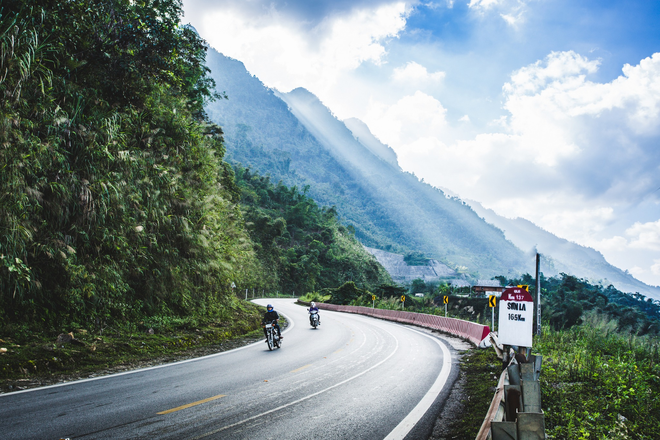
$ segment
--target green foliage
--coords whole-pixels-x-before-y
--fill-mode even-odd
[[[331,295],[322,295],[321,293],[317,292],[308,292],[308,293],[300,297],[299,300],[303,302],[307,302],[326,303],[331,299]]]
[[[409,252],[404,255],[404,262],[409,266],[423,266],[427,265],[430,259],[425,257],[423,253],[419,252]]]
[[[382,298],[386,298],[391,297],[398,298],[402,295],[408,293],[407,289],[401,286],[390,284],[382,284],[376,288],[375,292],[378,296]]]
[[[545,329],[541,337],[535,340],[535,350],[544,355],[544,364],[541,376],[541,382],[547,434],[555,438],[596,439],[615,439],[620,438],[649,439],[657,437],[657,429],[660,424],[660,395],[657,391],[660,384],[660,358],[658,351],[660,340],[656,337],[638,337],[615,332],[618,322],[605,320],[602,316],[592,313],[585,317],[585,323],[566,330]]]
[[[452,394],[450,398],[460,400],[460,416],[452,420],[447,420],[443,413],[435,424],[442,423],[444,434],[440,436],[432,435],[430,439],[474,440],[477,436],[489,407],[499,379],[501,361],[496,356],[494,350],[473,349],[462,353],[460,360],[461,384],[460,393]]]
[[[210,315],[218,313],[229,300],[229,282],[254,279],[257,262],[237,204],[238,193],[231,168],[222,162],[224,148],[219,127],[203,122],[203,103],[214,95],[204,62],[206,46],[193,30],[180,26],[181,4],[175,0],[153,2],[118,0],[102,2],[82,1],[70,2],[4,1],[0,18],[0,152],[0,326],[20,322],[55,331],[73,322],[98,330],[114,321],[137,320],[144,316]]]
[[[261,264],[261,277],[255,281],[255,285],[286,293],[294,292],[299,295],[338,286],[350,280],[367,289],[383,283],[391,283],[390,277],[382,267],[337,220],[337,214],[335,208],[321,208],[307,195],[308,187],[301,192],[295,187],[289,188],[281,183],[273,185],[268,177],[262,177],[245,168],[235,167],[236,182],[241,191],[241,205],[247,228],[255,245],[255,252]]]
[[[259,323],[263,314],[263,308],[253,304],[237,302],[233,308],[225,307],[224,312],[214,317],[157,315],[138,322],[117,322],[105,328],[101,335],[78,328],[75,323],[71,323],[76,343],[56,344],[53,336],[31,332],[12,331],[13,337],[3,336],[3,347],[8,349],[0,366],[0,391],[5,392],[69,380],[76,377],[83,378],[92,373],[118,371],[209,354],[243,345],[241,341],[262,339],[262,330]]]
[[[350,304],[361,296],[370,294],[369,292],[362,289],[357,288],[354,282],[350,281],[345,283],[339,287],[331,290],[331,296],[330,303],[335,304]]]

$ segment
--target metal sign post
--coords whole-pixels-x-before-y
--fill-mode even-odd
[[[372,295],[372,308],[375,308],[375,302],[376,296],[374,295]]]
[[[447,317],[447,306],[449,297],[447,296],[443,296],[443,301],[445,309],[445,317]]]
[[[540,255],[538,252],[536,255],[536,296],[535,300],[536,316],[537,317],[536,324],[536,334],[541,336],[541,297],[540,274]]]
[[[402,310],[404,309],[405,301],[405,295],[403,295],[401,296]]]
[[[491,319],[492,324],[491,331],[494,331],[495,327],[494,320],[494,313],[496,305],[496,299],[495,295],[489,295],[489,306],[491,309],[492,321]]]
[[[245,294],[245,299],[247,302],[248,296],[248,290],[246,287]]]

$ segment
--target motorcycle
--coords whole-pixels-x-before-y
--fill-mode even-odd
[[[273,351],[273,348],[281,348],[281,340],[278,333],[277,329],[274,325],[276,321],[270,321],[272,322],[265,323],[264,326],[266,330],[266,337],[269,350]]]
[[[314,310],[310,311],[309,310],[310,316],[310,323],[315,330],[320,324],[320,319],[318,313],[318,311]]]

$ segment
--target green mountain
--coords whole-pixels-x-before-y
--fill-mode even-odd
[[[505,232],[506,237],[521,249],[528,251],[538,251],[542,257],[541,265],[543,273],[548,277],[558,275],[562,273],[572,274],[588,280],[593,284],[607,286],[611,284],[618,289],[625,292],[637,292],[655,299],[660,299],[660,288],[648,285],[638,280],[628,273],[608,263],[601,253],[591,248],[580,245],[558,237],[523,218],[509,219],[498,215],[493,211],[482,207],[478,202],[468,201],[471,207],[488,222],[501,229]]]
[[[386,271],[368,251],[356,241],[351,232],[339,223],[336,211],[332,208],[321,208],[309,197],[293,188],[289,188],[281,184],[275,186],[269,178],[254,174],[248,169],[236,167],[235,181],[241,189],[241,200],[242,214],[262,267],[260,283],[286,293],[296,293],[300,295],[326,288],[336,288],[350,280],[361,288],[376,291],[382,285],[391,285],[392,280]]]
[[[226,57],[211,49],[207,57],[207,64],[219,89],[226,92],[230,99],[210,103],[206,108],[209,117],[224,128],[228,161],[241,164],[284,184],[301,188],[321,206],[335,206],[344,225],[355,230],[355,235],[365,246],[401,253],[416,251],[469,275],[483,278],[503,274],[512,275],[533,269],[521,251],[505,238],[501,230],[485,222],[460,199],[448,196],[441,191],[421,181],[413,174],[402,172],[387,150],[373,145],[366,146],[365,133],[356,136],[313,95],[304,89],[297,89],[284,95],[268,89],[255,77],[249,74],[241,62]]]
[[[188,323],[246,315],[232,288],[272,291],[290,289],[300,294],[353,281],[362,289],[372,289],[392,282],[388,274],[336,218],[336,210],[319,208],[304,189],[271,184],[268,179],[242,169],[234,170],[226,160],[221,129],[207,120],[203,103],[218,97],[205,64],[206,44],[190,26],[181,26],[182,6],[178,0],[151,2],[104,1],[48,2],[6,0],[0,11],[0,168],[0,334],[19,335],[83,328],[100,332],[109,327],[118,331],[148,321]],[[285,174],[293,147],[285,145],[281,156],[270,156]],[[291,136],[287,126],[280,136],[307,148],[306,139]],[[315,162],[321,168],[332,162],[330,154],[320,152]],[[247,96],[245,109],[259,112],[258,95],[252,100]],[[266,98],[275,99],[286,113],[286,104],[262,88]],[[304,135],[305,129],[291,116],[290,120]],[[270,139],[272,134],[255,131]]]

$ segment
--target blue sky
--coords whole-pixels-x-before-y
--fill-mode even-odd
[[[355,117],[364,121],[379,139],[396,149],[402,168],[451,193],[478,202],[504,216],[526,218],[556,235],[601,251],[609,261],[650,284],[660,285],[660,58],[660,2],[647,1],[443,0],[412,2],[378,0],[291,1],[241,0],[184,0],[185,17],[215,49],[242,62],[267,85],[283,92],[303,86],[318,96],[340,119]]]

